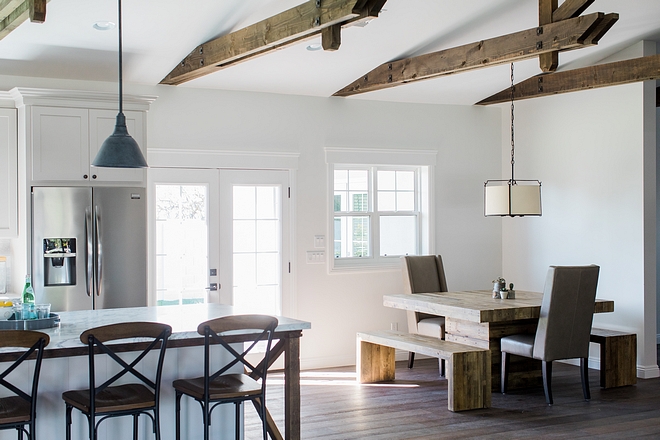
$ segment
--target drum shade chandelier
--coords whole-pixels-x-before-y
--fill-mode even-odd
[[[487,180],[484,185],[484,216],[541,216],[541,182],[537,180],[516,180],[514,176],[515,154],[514,127],[514,66],[511,62],[511,179],[507,180]]]
[[[122,71],[122,23],[121,0],[118,0],[118,23],[119,45],[119,112],[116,118],[116,123],[114,131],[103,143],[91,166],[102,167],[125,168],[143,168],[147,167],[147,163],[137,143],[129,134],[127,129],[125,116],[123,113],[123,94]]]

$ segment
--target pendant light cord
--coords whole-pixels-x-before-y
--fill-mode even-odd
[[[515,64],[511,63],[511,77],[510,75],[511,81],[510,93],[511,101],[511,184],[514,184],[515,180],[514,179],[514,166],[515,162],[514,157],[515,144],[514,139],[514,89],[515,91],[514,82],[514,65]]]
[[[123,113],[123,94],[122,63],[122,54],[123,50],[122,45],[122,17],[121,0],[118,0],[118,21],[119,43],[119,113]]]

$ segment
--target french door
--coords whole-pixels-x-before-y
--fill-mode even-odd
[[[289,181],[289,173],[285,171],[263,170],[220,170],[220,282],[223,287],[220,293],[220,302],[234,305],[239,312],[278,315],[290,314],[290,275]]]
[[[214,302],[232,305],[241,313],[260,313],[278,315],[292,315],[295,311],[291,309],[290,263],[290,235],[289,172],[266,170],[199,170],[150,168],[149,173],[149,200],[150,286],[149,305],[166,305]]]

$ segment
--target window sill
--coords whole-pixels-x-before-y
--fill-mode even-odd
[[[378,262],[371,258],[361,259],[335,259],[330,262],[329,273],[345,273],[368,272],[372,272],[397,271],[401,269],[401,261],[399,257],[392,257],[394,258],[380,259]]]

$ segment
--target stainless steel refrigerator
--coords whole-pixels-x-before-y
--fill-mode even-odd
[[[52,311],[80,310],[145,306],[147,301],[147,265],[146,200],[144,188],[109,187],[32,187],[32,281],[37,303],[50,303]]]

